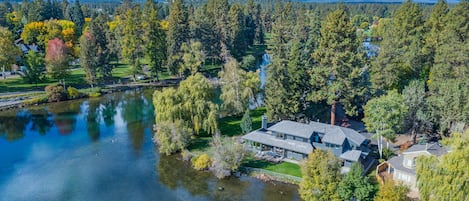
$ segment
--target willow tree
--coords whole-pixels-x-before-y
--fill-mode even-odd
[[[213,102],[214,94],[214,88],[210,82],[201,74],[197,73],[196,75],[190,76],[185,80],[181,82],[178,89],[168,88],[161,91],[156,91],[153,95],[153,103],[155,107],[156,120],[157,126],[158,123],[168,121],[173,122],[177,120],[182,120],[186,126],[198,134],[202,129],[208,133],[214,133],[217,128],[217,123],[216,106]]]
[[[469,168],[469,158],[467,154],[469,151],[469,130],[466,130],[464,134],[456,133],[452,134],[452,137],[448,138],[443,141],[444,144],[451,148],[450,152],[438,158],[435,156],[424,156],[417,158],[416,165],[417,181],[417,185],[419,189],[420,199],[424,201],[430,201],[445,200],[449,201],[468,200],[469,198],[468,178]]]
[[[342,104],[347,114],[352,115],[356,115],[359,107],[355,101],[361,96],[364,91],[362,78],[363,57],[363,53],[359,51],[360,47],[360,41],[356,34],[355,28],[349,17],[348,13],[344,8],[340,8],[328,14],[326,20],[321,28],[321,37],[319,42],[319,46],[313,54],[314,59],[318,64],[312,70],[310,83],[312,88],[312,92],[309,98],[313,101],[319,102],[324,101],[331,106],[331,124],[335,124],[335,112],[337,104]]]

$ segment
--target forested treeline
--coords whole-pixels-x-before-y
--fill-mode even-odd
[[[69,61],[80,58],[80,65],[86,72],[88,82],[92,86],[110,78],[114,65],[122,62],[129,65],[134,79],[147,68],[155,80],[163,71],[179,77],[193,75],[208,65],[224,65],[234,58],[230,65],[238,65],[245,69],[252,67],[259,55],[255,46],[267,43],[267,52],[273,57],[273,63],[269,67],[265,96],[268,117],[272,120],[290,119],[311,109],[311,104],[326,104],[331,106],[333,118],[336,106],[341,105],[348,115],[359,118],[365,116],[364,105],[371,99],[396,90],[403,96],[409,111],[403,126],[394,132],[418,132],[448,134],[452,129],[464,128],[468,121],[467,86],[467,0],[450,7],[444,0],[432,6],[407,2],[401,5],[391,4],[311,4],[263,1],[259,3],[249,0],[242,4],[225,0],[212,0],[190,4],[180,0],[176,0],[167,5],[150,0],[140,5],[130,0],[125,0],[117,6],[95,4],[83,5],[78,1],[32,0],[19,3],[4,2],[0,7],[0,25],[7,28],[3,31],[12,33],[4,45],[22,42],[27,45],[36,45],[39,52],[29,57],[19,54],[26,59],[14,62],[15,54],[6,55],[3,63],[7,69],[14,63],[26,66],[25,81],[38,82],[46,78],[36,71],[43,65],[50,76],[59,80],[66,80]],[[380,47],[377,57],[366,56],[362,43],[365,40],[377,41]],[[30,62],[33,56],[46,58]],[[244,109],[237,107],[235,114],[241,114]],[[385,125],[383,129],[394,127],[394,125]]]

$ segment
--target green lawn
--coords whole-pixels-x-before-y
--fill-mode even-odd
[[[226,117],[219,120],[219,126],[220,132],[222,136],[237,136],[242,135],[241,128],[240,129],[241,116],[237,117]],[[202,133],[201,132],[200,136],[192,137],[188,150],[195,154],[199,154],[206,153],[210,150],[210,145],[212,137],[206,134]],[[262,107],[250,111],[251,117],[253,121],[253,129],[257,129],[261,127],[262,115],[266,113],[266,109]]]
[[[302,177],[301,170],[300,166],[297,164],[286,162],[282,162],[278,164],[274,164],[266,161],[256,159],[251,156],[246,156],[242,164],[242,166],[250,167],[255,168],[259,168],[267,170],[278,173],[290,175],[298,177]]]
[[[230,136],[234,136],[241,135],[242,133],[240,125],[242,117],[243,116],[239,116],[235,117],[225,117],[219,120],[219,128],[222,135]],[[250,113],[252,120],[252,129],[255,130],[260,128],[261,127],[262,117],[266,112],[266,110],[263,106],[254,110],[251,110]]]

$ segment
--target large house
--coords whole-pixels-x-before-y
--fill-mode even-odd
[[[262,124],[262,128],[249,133],[242,137],[246,142],[249,149],[256,151],[270,151],[283,158],[295,160],[301,160],[307,157],[314,149],[329,150],[333,152],[338,157],[343,160],[345,167],[349,167],[354,162],[359,162],[364,163],[370,151],[367,144],[371,141],[354,130],[348,128],[327,124],[316,122],[311,122],[307,124],[286,120],[281,121],[270,126],[267,126],[266,118],[263,116]]]
[[[429,156],[433,155],[436,156],[440,156],[445,154],[449,151],[446,148],[437,143],[430,144],[417,144],[412,146],[408,149],[398,156],[393,157],[387,161],[386,161],[377,166],[377,172],[378,176],[382,179],[387,179],[384,177],[391,177],[395,181],[401,182],[406,185],[407,185],[413,190],[417,190],[416,183],[416,158],[420,156]]]

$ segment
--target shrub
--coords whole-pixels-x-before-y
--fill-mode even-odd
[[[23,104],[28,105],[33,105],[37,104],[46,103],[48,102],[48,97],[44,95],[39,96],[35,97],[34,98],[23,101]]]
[[[91,97],[97,97],[101,96],[101,93],[97,92],[92,92],[88,93],[88,96]]]
[[[67,95],[62,85],[49,85],[45,87],[45,90],[47,94],[48,98],[48,102],[57,102],[62,101],[67,99]]]
[[[185,150],[182,150],[181,154],[182,158],[184,161],[188,161],[191,160],[193,156],[191,152],[190,153],[187,149],[183,149]]]
[[[74,99],[79,98],[83,96],[83,94],[79,92],[76,88],[72,87],[68,87],[67,90],[68,94],[68,98],[70,99]]]
[[[204,170],[208,169],[211,165],[211,161],[210,157],[206,154],[203,154],[199,156],[193,158],[192,163],[194,168],[198,170]]]

